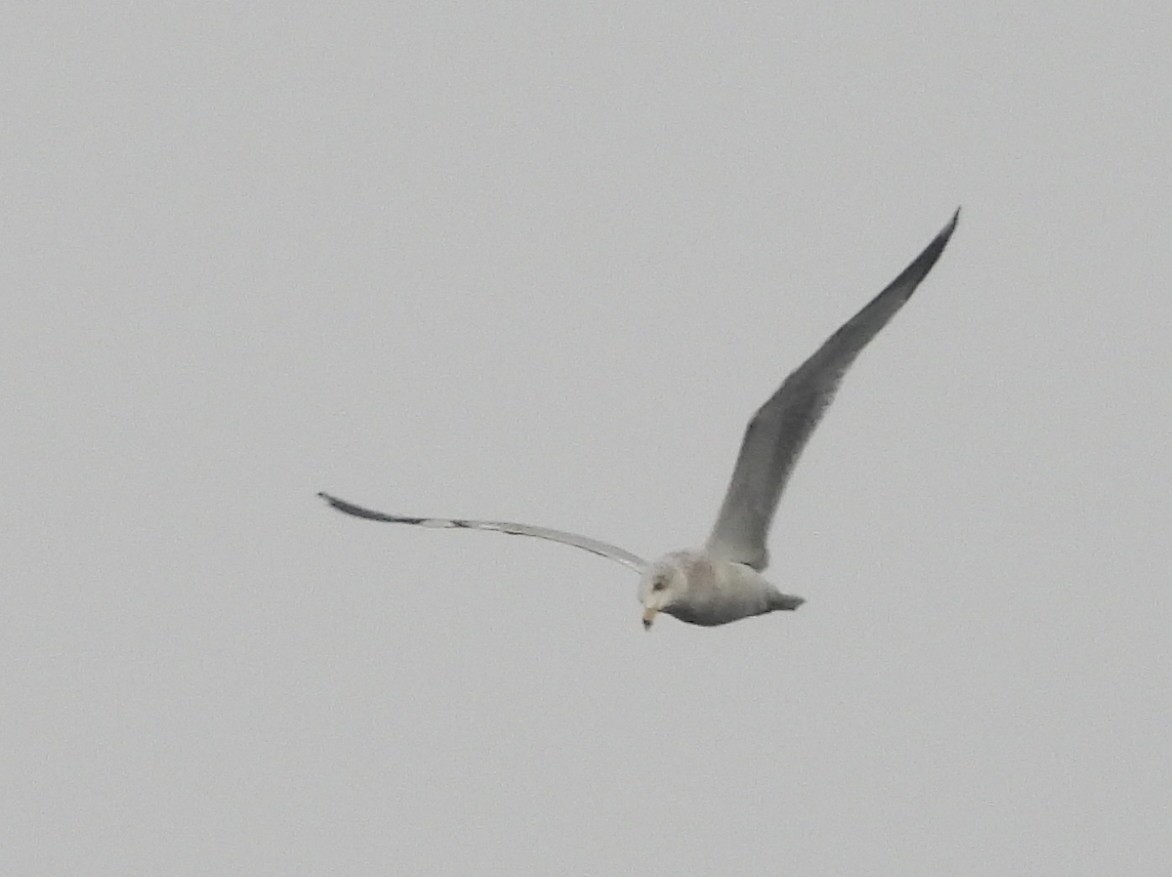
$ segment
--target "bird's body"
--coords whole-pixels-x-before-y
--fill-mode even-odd
[[[805,600],[781,593],[760,574],[768,566],[767,536],[778,501],[803,449],[855,358],[905,303],[939,258],[955,227],[959,211],[926,249],[891,283],[835,333],[782,383],[750,420],[716,523],[703,549],[671,552],[650,563],[622,548],[573,533],[508,522],[402,516],[373,511],[323,493],[319,495],[341,512],[372,520],[431,527],[488,530],[545,539],[577,547],[622,563],[640,573],[639,596],[646,628],[660,611],[692,624],[713,626],[778,610],[794,610]]]
[[[714,626],[777,610],[794,610],[805,601],[801,598],[781,593],[757,571],[748,566],[713,555],[705,549],[674,551],[654,561],[642,575],[640,583],[640,601],[644,606],[644,623],[648,627],[656,614],[661,611],[682,621],[703,626]]]

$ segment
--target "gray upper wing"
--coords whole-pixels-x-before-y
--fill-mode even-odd
[[[779,498],[806,443],[832,399],[843,376],[861,350],[881,330],[909,298],[939,258],[957,223],[959,209],[940,233],[898,277],[828,339],[808,360],[792,373],[756,413],[748,424],[726,496],[707,544],[711,552],[762,571],[768,564],[767,536]]]
[[[376,521],[407,524],[435,528],[443,528],[485,530],[534,537],[576,547],[621,563],[641,573],[648,565],[643,559],[619,547],[583,536],[558,530],[508,522],[401,516],[370,510],[339,499],[323,492],[318,495],[338,511],[358,517]]]

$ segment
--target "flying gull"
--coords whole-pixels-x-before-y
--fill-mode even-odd
[[[768,565],[767,536],[781,494],[804,447],[857,355],[900,309],[938,260],[957,224],[959,209],[937,236],[899,276],[829,338],[811,357],[792,373],[752,417],[746,430],[728,489],[711,534],[703,549],[674,551],[650,563],[620,547],[569,532],[510,522],[394,515],[366,509],[322,492],[318,495],[340,512],[371,520],[436,528],[484,530],[534,537],[573,546],[622,563],[640,574],[638,597],[643,607],[642,624],[649,629],[660,611],[687,623],[712,626],[778,610],[796,610],[805,599],[781,593],[760,574]]]

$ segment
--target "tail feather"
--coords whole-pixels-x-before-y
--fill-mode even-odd
[[[797,596],[776,593],[771,600],[770,608],[776,610],[795,610],[805,602],[805,599]]]

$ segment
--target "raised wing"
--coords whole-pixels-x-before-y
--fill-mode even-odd
[[[616,546],[576,534],[545,528],[509,522],[399,516],[366,509],[320,491],[319,496],[337,510],[350,515],[375,521],[406,524],[435,528],[483,530],[533,537],[573,546],[616,561],[642,573],[648,565],[643,559]]]
[[[725,499],[707,544],[710,552],[762,571],[768,564],[767,536],[778,501],[804,446],[832,400],[841,380],[858,354],[906,302],[937,261],[954,230],[960,209],[925,250],[888,286],[837,331],[800,367],[790,374],[772,397],[758,410],[748,425]]]

